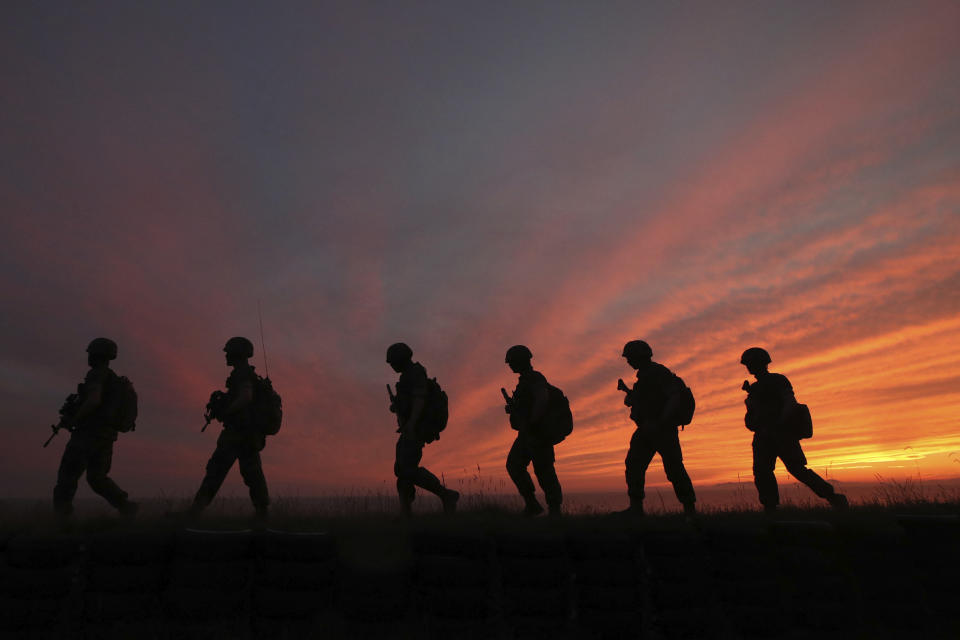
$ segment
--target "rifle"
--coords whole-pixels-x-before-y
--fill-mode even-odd
[[[390,384],[386,384],[388,394],[390,401],[390,405],[389,410],[397,415],[397,433],[401,433],[401,418],[398,412],[396,404],[397,397],[394,393],[392,388]]]
[[[749,392],[751,387],[751,384],[746,379],[741,387],[743,391]]]
[[[70,419],[76,412],[80,404],[80,398],[79,393],[82,387],[82,384],[78,386],[78,393],[68,395],[61,407],[59,411],[60,419],[56,425],[51,425],[52,433],[51,435],[42,446],[46,448],[58,433],[62,429],[73,430],[69,423]]]
[[[513,405],[513,401],[511,396],[507,393],[506,389],[501,387],[500,391],[505,401],[506,405],[506,412],[509,413],[512,411]]]
[[[390,401],[390,412],[396,413],[397,410],[396,405],[396,397],[390,384],[386,384],[386,389],[387,387],[388,394]]]
[[[200,432],[203,433],[209,425],[215,418],[228,394],[216,389],[211,394],[210,398],[206,406],[204,415],[205,423]]]

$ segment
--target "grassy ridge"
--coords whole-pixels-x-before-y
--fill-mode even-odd
[[[785,508],[775,522],[753,509],[709,508],[694,528],[677,515],[664,513],[633,521],[581,511],[559,520],[518,518],[513,498],[466,499],[463,512],[453,517],[430,513],[406,521],[395,518],[393,495],[367,495],[345,510],[297,499],[277,500],[270,528],[290,532],[326,532],[322,535],[238,531],[248,528],[248,504],[223,500],[197,525],[213,532],[190,533],[180,521],[160,515],[178,501],[153,500],[142,518],[127,523],[111,515],[80,517],[70,533],[58,530],[44,502],[0,514],[4,563],[0,567],[0,630],[5,637],[229,637],[450,637],[655,638],[960,637],[956,573],[960,570],[960,501],[911,493],[907,486],[841,513],[822,508]]]

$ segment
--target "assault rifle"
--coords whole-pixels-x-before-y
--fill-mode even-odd
[[[398,427],[396,432],[399,433],[401,432],[400,426],[401,424],[401,419],[397,409],[396,402],[397,398],[390,384],[386,384],[387,389],[390,402],[389,410],[393,413],[397,414],[397,423]]]
[[[506,389],[501,387],[500,391],[505,401],[506,405],[505,409],[507,413],[511,413],[513,406],[513,401],[511,397],[507,392]]]
[[[222,410],[222,406],[227,397],[227,394],[220,390],[214,390],[211,394],[210,398],[206,406],[204,415],[205,423],[200,432],[204,432],[211,422],[213,420],[218,418],[218,413]]]
[[[73,416],[81,405],[79,392],[82,385],[78,385],[78,393],[68,395],[61,407],[59,411],[60,419],[56,425],[51,425],[52,433],[51,435],[42,446],[46,448],[58,433],[62,429],[73,430],[73,426],[70,424]]]

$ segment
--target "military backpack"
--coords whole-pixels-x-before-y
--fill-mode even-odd
[[[681,431],[687,425],[691,423],[696,408],[695,399],[692,390],[680,379],[684,389],[680,393],[680,399],[675,410],[674,422],[681,427]]]
[[[447,424],[449,416],[449,402],[448,397],[435,378],[429,378],[428,383],[428,388],[423,415],[417,428],[418,434],[427,444],[437,440]]]
[[[115,376],[108,384],[108,392],[110,396],[110,426],[123,433],[134,431],[138,414],[138,396],[132,383],[126,376]]]
[[[542,423],[542,434],[554,445],[558,444],[573,432],[573,418],[569,400],[560,389],[548,383],[548,407]]]
[[[799,402],[795,402],[793,407],[789,410],[784,422],[784,432],[799,440],[804,439],[812,438],[812,417],[808,406]]]
[[[253,392],[252,412],[254,423],[264,435],[276,435],[280,429],[282,421],[282,398],[274,388],[270,379],[256,376]]]

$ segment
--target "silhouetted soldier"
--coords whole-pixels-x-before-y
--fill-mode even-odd
[[[774,513],[779,504],[779,491],[774,471],[777,458],[781,459],[788,472],[808,487],[818,496],[827,500],[833,507],[841,509],[848,507],[848,500],[844,495],[836,492],[834,487],[812,470],[806,467],[807,462],[796,433],[792,433],[789,427],[791,412],[798,406],[791,383],[785,376],[767,371],[771,360],[767,350],[753,346],[742,353],[741,362],[757,380],[752,384],[745,381],[742,387],[748,393],[745,421],[747,428],[754,432],[752,447],[753,451],[753,473],[760,501],[768,513]]]
[[[248,361],[253,355],[253,344],[245,337],[233,337],[226,342],[224,349],[227,365],[233,368],[226,382],[226,393],[215,391],[208,406],[208,416],[223,422],[223,429],[217,441],[216,448],[206,466],[206,474],[187,513],[188,517],[196,517],[208,506],[217,493],[236,460],[242,477],[249,490],[249,494],[254,507],[257,520],[263,521],[268,517],[269,494],[262,466],[260,452],[265,446],[266,436],[262,425],[258,423],[254,410],[254,394],[258,379],[255,369]]]
[[[63,517],[73,514],[73,502],[79,479],[86,471],[87,481],[93,491],[103,497],[124,516],[131,517],[136,514],[139,504],[128,499],[128,495],[108,476],[112,462],[113,444],[117,439],[120,428],[119,416],[124,400],[125,387],[129,382],[117,375],[109,366],[109,362],[117,357],[117,344],[108,338],[95,338],[87,347],[89,371],[79,388],[78,407],[63,414],[60,423],[55,429],[64,428],[73,431],[63,454],[59,468],[57,482],[53,492],[54,512]],[[133,429],[131,421],[125,430]]]
[[[410,516],[417,486],[440,497],[445,513],[454,513],[460,494],[456,491],[447,489],[434,474],[420,465],[430,426],[428,425],[430,380],[424,367],[420,363],[412,361],[413,353],[410,347],[403,343],[394,343],[387,349],[386,360],[393,370],[400,374],[390,408],[397,416],[399,437],[397,442],[394,470],[402,515]]]
[[[679,422],[676,417],[684,400],[685,385],[682,380],[661,364],[652,361],[652,351],[648,344],[640,339],[625,344],[622,354],[632,368],[637,369],[636,380],[631,390],[620,379],[619,388],[627,392],[623,403],[631,408],[630,416],[637,427],[630,441],[630,445],[625,461],[625,473],[630,506],[623,514],[643,516],[645,473],[655,454],[660,453],[665,473],[688,518],[695,516],[695,491],[683,463],[678,431]]]
[[[534,484],[527,470],[531,462],[539,484],[544,493],[550,516],[561,515],[562,491],[555,468],[555,457],[554,446],[544,434],[543,421],[547,418],[549,406],[549,389],[547,379],[531,365],[532,353],[525,345],[514,345],[506,351],[505,362],[513,372],[519,374],[518,384],[504,409],[510,416],[511,427],[518,432],[507,458],[506,467],[508,473],[526,503],[522,514],[533,517],[544,512],[543,507],[536,498]]]

